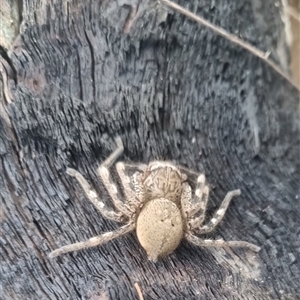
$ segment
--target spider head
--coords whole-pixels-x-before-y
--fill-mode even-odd
[[[147,200],[150,200],[160,198],[164,198],[174,202],[179,205],[182,188],[182,182],[186,180],[186,178],[179,170],[175,165],[169,162],[155,161],[148,165],[148,167],[144,174],[143,182],[144,194]]]

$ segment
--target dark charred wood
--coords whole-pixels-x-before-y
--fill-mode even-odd
[[[1,208],[1,299],[139,299],[133,283],[138,282],[145,299],[300,299],[300,230],[299,92],[261,59],[181,15],[153,1],[49,1],[24,0],[21,32],[1,64],[0,164]],[[217,208],[229,190],[241,189],[242,195],[234,200],[218,230],[207,237],[249,241],[263,247],[258,254],[243,249],[235,250],[201,249],[184,242],[169,256],[154,263],[148,260],[135,235],[131,234],[102,246],[52,259],[46,256],[58,247],[118,228],[119,224],[105,220],[87,200],[77,183],[65,173],[66,166],[75,168],[85,176],[105,200],[110,201],[96,175],[96,168],[115,147],[113,137],[120,135],[125,146],[124,161],[146,163],[154,159],[170,160],[198,172],[204,172],[211,187],[209,215]],[[270,54],[270,58],[287,71],[288,51],[285,42],[285,29],[280,16],[282,8],[275,5],[273,0],[257,1],[178,1],[181,5]]]

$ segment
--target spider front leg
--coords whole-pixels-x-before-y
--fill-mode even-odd
[[[50,258],[56,257],[66,253],[79,250],[97,246],[105,243],[119,237],[128,233],[133,230],[134,230],[135,226],[135,224],[133,223],[129,223],[125,225],[116,230],[111,232],[107,232],[101,235],[97,236],[91,238],[86,241],[67,245],[57,249],[51,252],[49,255]]]
[[[121,200],[120,201],[121,196],[116,185],[113,182],[110,175],[109,168],[118,158],[118,157],[123,153],[124,149],[122,141],[120,137],[117,137],[115,140],[117,144],[117,148],[116,149],[99,167],[97,171],[102,181],[112,200],[115,207],[126,216],[131,216],[132,213],[129,207]]]
[[[140,185],[138,181],[138,174],[142,173],[146,170],[147,166],[148,165],[140,164],[136,165],[124,163],[125,162],[118,162],[116,165],[116,169],[120,178],[124,191],[124,193],[129,205],[134,205],[132,206],[136,207],[140,204],[142,192]],[[131,181],[129,177],[125,172],[126,167],[127,168],[133,168],[137,170],[139,170],[138,171],[134,173],[133,178]]]
[[[209,187],[205,183],[205,174],[200,174],[197,179],[197,183],[194,196],[192,196],[191,188],[188,183],[183,183],[183,189],[181,199],[182,209],[185,216],[190,219],[189,223],[192,228],[199,227],[203,223],[205,216],[206,209],[209,196]],[[198,217],[192,218],[195,214],[199,215]]]
[[[90,201],[98,210],[105,218],[116,221],[117,222],[122,222],[123,220],[123,214],[120,212],[116,212],[108,210],[103,202],[98,198],[97,194],[91,187],[87,181],[79,172],[74,169],[70,168],[67,168],[66,173],[73,177],[75,177],[81,186],[85,193],[87,197]]]

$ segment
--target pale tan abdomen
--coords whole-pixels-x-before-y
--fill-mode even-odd
[[[181,212],[175,203],[163,198],[152,200],[145,204],[137,219],[136,230],[139,241],[142,246],[146,251],[150,260],[157,260],[158,257],[164,256],[172,252],[177,247],[181,240],[183,235],[183,222]]]

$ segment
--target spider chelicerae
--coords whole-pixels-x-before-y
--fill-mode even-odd
[[[87,197],[105,218],[118,222],[126,222],[125,225],[114,231],[93,237],[85,241],[64,246],[55,250],[48,255],[53,258],[65,253],[100,245],[135,230],[140,243],[147,253],[149,259],[155,261],[159,258],[171,253],[175,250],[183,238],[195,245],[202,247],[243,247],[258,252],[261,248],[246,241],[232,241],[201,239],[198,235],[207,234],[214,230],[224,216],[231,200],[235,196],[240,195],[240,190],[229,191],[220,206],[208,223],[203,226],[209,195],[209,187],[206,183],[204,174],[198,174],[194,194],[188,180],[193,172],[169,162],[161,161],[152,161],[148,165],[140,164],[131,165],[123,162],[116,162],[116,170],[119,176],[122,187],[123,195],[112,179],[109,169],[123,152],[124,148],[121,138],[116,137],[117,148],[99,167],[97,171],[113,203],[115,210],[110,209],[102,201],[83,176],[76,170],[68,168],[67,173],[71,176],[75,177],[83,189]],[[128,176],[126,170],[134,169],[133,175]]]

